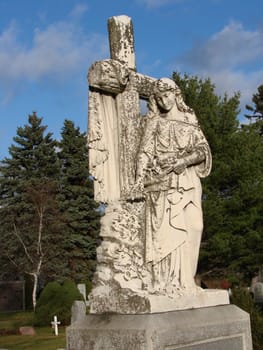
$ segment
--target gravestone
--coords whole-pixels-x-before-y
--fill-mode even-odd
[[[97,251],[97,267],[89,300],[91,314],[71,324],[67,331],[67,350],[102,349],[183,349],[187,350],[210,349],[251,349],[249,315],[229,305],[228,292],[223,290],[204,290],[194,284],[202,230],[201,187],[200,178],[208,176],[211,168],[211,156],[210,149],[193,110],[184,103],[180,89],[168,78],[156,79],[136,72],[132,20],[125,15],[108,19],[111,59],[94,63],[90,68],[88,78],[90,87],[89,96],[89,149],[90,171],[94,178],[95,200],[107,204],[105,215],[101,221],[101,232],[102,242]],[[142,118],[139,107],[140,99],[148,100],[148,113]]]
[[[0,284],[0,312],[2,312],[21,311],[25,309],[25,288],[24,281],[1,281]]]
[[[87,310],[86,302],[78,300],[74,301],[72,306],[71,309],[71,324],[77,321],[84,320],[86,316],[86,308]]]
[[[84,299],[85,303],[86,301],[86,285],[84,283],[81,283],[77,284],[77,287],[79,291],[82,295]]]
[[[23,327],[19,327],[19,334],[23,335],[27,335],[34,336],[36,333],[34,328],[30,326],[21,326]]]
[[[262,305],[263,301],[263,283],[261,282],[259,282],[255,284],[254,289],[254,295],[253,293],[255,303],[261,303]]]

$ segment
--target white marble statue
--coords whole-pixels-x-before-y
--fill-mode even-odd
[[[172,80],[165,78],[155,82],[153,88],[154,94],[150,97],[149,110],[139,150],[136,175],[136,182],[133,189],[134,197],[144,192],[146,198],[145,211],[145,261],[152,274],[152,288],[150,292],[169,295],[180,293],[187,289],[195,287],[194,277],[196,273],[199,250],[203,226],[201,202],[201,189],[200,178],[208,175],[211,169],[211,153],[207,142],[201,130],[194,112],[184,104],[180,90]]]
[[[230,303],[227,292],[217,291],[207,292],[196,286],[194,279],[196,271],[203,224],[201,204],[201,187],[200,178],[207,176],[211,168],[211,156],[208,144],[200,128],[194,111],[185,105],[179,88],[172,80],[165,78],[159,80],[137,73],[135,65],[132,22],[127,16],[119,16],[109,19],[111,59],[95,62],[90,68],[88,77],[90,86],[89,97],[89,149],[90,171],[94,178],[95,199],[106,204],[106,210],[101,222],[101,244],[97,250],[97,267],[93,282],[93,288],[89,298],[91,313],[115,312],[120,313],[150,313]],[[140,99],[147,100],[149,109],[145,118],[140,115]]]

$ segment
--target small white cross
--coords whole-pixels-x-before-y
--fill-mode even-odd
[[[54,316],[54,321],[51,322],[52,326],[52,328],[54,328],[55,334],[57,337],[58,333],[58,325],[62,322],[58,321],[57,320],[57,316]]]

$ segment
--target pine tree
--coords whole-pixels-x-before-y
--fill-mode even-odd
[[[253,114],[246,115],[246,117],[250,120],[254,119],[254,121],[256,120],[263,119],[263,85],[260,85],[257,90],[259,91],[253,95],[252,100],[254,106],[248,105],[246,105],[246,109],[252,113]]]
[[[70,277],[77,282],[91,280],[92,275],[95,268],[96,252],[96,248],[99,230],[99,222],[100,214],[98,210],[98,205],[93,198],[93,184],[88,171],[88,158],[87,139],[85,134],[80,132],[80,129],[74,125],[73,121],[65,120],[61,134],[62,138],[59,144],[59,150],[58,154],[60,161],[61,170],[60,191],[59,197],[60,209],[66,217],[67,228],[65,234],[65,248],[68,253],[68,265],[70,272]]]
[[[56,203],[57,183],[59,172],[58,162],[55,148],[57,143],[52,138],[51,133],[46,133],[47,127],[42,125],[42,118],[38,118],[35,112],[28,117],[28,124],[17,128],[17,134],[14,138],[15,143],[9,148],[10,158],[6,158],[2,161],[0,169],[0,215],[1,225],[0,229],[1,251],[1,258],[6,263],[14,265],[13,272],[20,276],[25,273],[34,277],[33,306],[36,301],[36,291],[42,271],[50,269],[57,272],[56,263],[61,255],[54,248],[61,239],[60,235],[62,231]]]

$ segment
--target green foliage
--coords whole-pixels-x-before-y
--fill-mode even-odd
[[[21,275],[27,274],[32,278],[37,276],[37,284],[45,285],[49,281],[55,280],[62,281],[67,277],[79,282],[87,280],[90,282],[95,268],[96,250],[99,228],[100,214],[98,210],[98,204],[93,201],[93,184],[88,171],[88,155],[86,135],[74,126],[73,122],[66,120],[61,134],[62,138],[60,142],[53,140],[51,133],[47,132],[47,127],[42,125],[42,119],[34,113],[28,117],[28,124],[17,128],[17,134],[14,138],[14,142],[9,149],[10,157],[3,159],[0,165],[0,261],[2,268],[0,274],[1,279],[19,279]]]
[[[39,298],[35,312],[34,321],[34,325],[39,326],[46,326],[50,324],[53,319],[55,315],[57,316],[62,325],[67,325],[70,323],[71,313],[71,309],[72,305],[75,300],[83,300],[83,296],[81,294],[73,281],[67,280],[60,284],[57,282],[52,282],[48,283],[42,292]]]
[[[98,203],[94,202],[93,188],[93,184],[89,176],[88,167],[88,154],[86,134],[80,132],[79,128],[75,127],[73,121],[65,120],[61,134],[62,138],[59,144],[59,150],[58,155],[60,162],[61,175],[60,178],[60,189],[58,198],[61,211],[65,217],[66,227],[64,233],[64,247],[67,253],[67,260],[70,273],[69,277],[79,282],[89,279],[90,280],[94,271],[95,265],[97,240],[98,240],[100,216],[98,209]]]
[[[253,350],[261,350],[263,347],[263,316],[262,309],[254,303],[252,296],[250,295],[248,291],[244,289],[237,288],[233,290],[231,300],[231,302],[239,307],[245,311],[250,314],[251,328],[253,344]]]
[[[28,117],[28,124],[17,128],[17,134],[14,138],[14,143],[9,147],[10,158],[5,158],[2,162],[0,168],[0,219],[1,223],[0,230],[0,256],[5,265],[11,264],[15,267],[11,270],[15,278],[25,274],[33,276],[36,284],[41,272],[44,274],[43,266],[45,266],[45,273],[52,277],[52,268],[60,263],[62,256],[58,256],[56,250],[52,249],[62,239],[62,232],[60,215],[56,201],[56,194],[58,189],[59,167],[56,152],[56,141],[52,140],[51,133],[46,132],[47,127],[42,125],[42,118],[38,118],[35,112]],[[2,278],[10,278],[9,269],[1,271]]]
[[[261,119],[263,119],[263,85],[260,85],[257,90],[259,91],[253,95],[252,100],[254,106],[248,105],[246,105],[246,109],[251,113],[246,115],[246,117],[251,121],[257,121]]]

